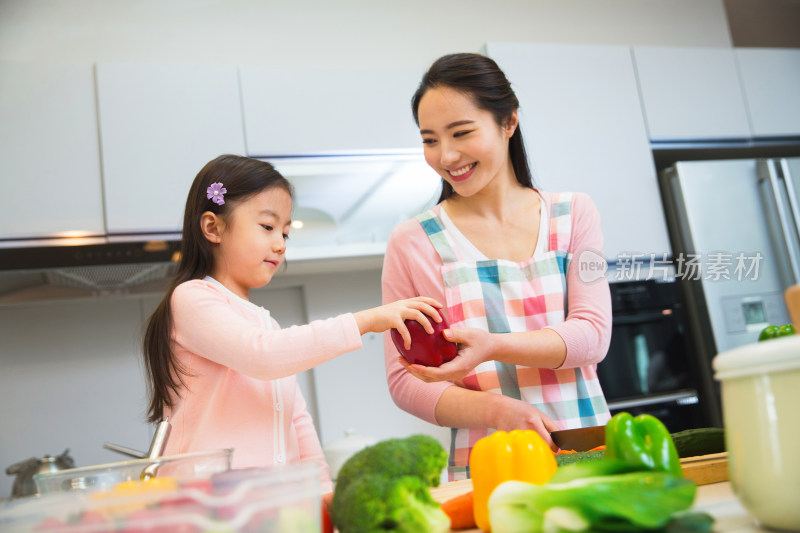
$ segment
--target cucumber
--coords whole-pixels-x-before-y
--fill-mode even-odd
[[[685,430],[670,434],[680,458],[697,456],[723,452],[726,450],[724,438],[724,429],[712,427]],[[554,455],[559,466],[575,463],[579,463],[604,458],[605,450],[592,451]]]
[[[556,454],[555,458],[558,466],[600,459],[604,458],[605,450],[597,450],[595,451],[591,451],[571,453],[561,454]]]
[[[712,427],[685,430],[671,434],[674,443],[680,458],[697,456],[723,452],[726,450],[725,444],[724,429]]]

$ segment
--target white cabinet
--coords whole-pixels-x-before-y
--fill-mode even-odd
[[[540,188],[551,191],[581,191],[590,195],[600,211],[605,242],[605,252],[609,260],[616,259],[622,251],[660,255],[671,251],[652,157],[639,99],[631,54],[629,47],[500,43],[488,43],[486,52],[496,60],[511,82],[520,102],[520,122],[535,181]]]
[[[421,149],[421,140],[411,112],[411,99],[423,72],[414,69],[362,68],[316,68],[240,67],[247,146],[247,155],[255,156],[385,152],[400,149]]]
[[[634,57],[641,98],[650,139],[655,141],[724,139],[745,139],[751,136],[744,98],[733,49],[713,48],[649,47],[634,47]]]
[[[102,144],[105,197],[109,233],[127,233],[180,230],[188,190],[195,176],[205,163],[223,153],[244,154],[244,139],[239,88],[236,67],[221,66],[164,65],[121,63],[98,63],[97,68],[98,102]]]
[[[91,65],[75,65],[15,62],[1,62],[0,67],[0,174],[2,182],[2,207],[0,211],[0,238],[90,234],[102,234],[104,230],[94,79]]]
[[[800,134],[800,49],[756,49],[740,48],[735,51],[752,127],[752,132],[754,137],[796,136]]]

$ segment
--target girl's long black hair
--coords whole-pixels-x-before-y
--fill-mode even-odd
[[[169,283],[165,295],[148,320],[143,340],[143,356],[148,379],[149,405],[146,418],[150,423],[162,420],[165,406],[170,408],[183,385],[186,372],[175,358],[172,347],[172,326],[171,297],[176,287],[185,281],[202,278],[211,273],[214,267],[212,249],[213,244],[206,239],[201,229],[201,217],[207,210],[224,218],[242,201],[265,190],[275,187],[283,188],[292,196],[294,191],[291,185],[271,164],[246,157],[226,154],[213,159],[202,168],[192,183],[186,202],[183,223],[180,260],[176,272]],[[221,183],[227,191],[224,195],[224,203],[220,206],[207,198],[207,189],[214,183]]]
[[[513,112],[519,108],[519,102],[507,78],[493,59],[482,55],[471,53],[459,53],[446,55],[436,60],[425,74],[412,99],[412,109],[415,121],[419,125],[418,113],[420,101],[428,90],[439,87],[447,87],[461,92],[471,97],[478,108],[491,112],[497,124],[502,127],[506,125]],[[534,187],[519,124],[509,141],[509,156],[517,181],[522,185],[529,188]],[[443,179],[442,192],[438,202],[443,201],[454,194],[453,188]]]

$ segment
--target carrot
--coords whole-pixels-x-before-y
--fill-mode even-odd
[[[554,454],[559,455],[563,454],[580,453],[575,450],[566,450],[560,449]],[[586,451],[591,452],[605,450],[607,446],[603,445],[601,445]]]
[[[458,529],[473,528],[477,527],[474,516],[474,504],[473,491],[470,491],[454,497],[442,503],[440,508],[450,517],[451,523],[451,529],[455,530]]]

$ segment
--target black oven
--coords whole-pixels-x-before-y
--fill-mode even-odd
[[[625,410],[634,415],[647,413],[658,417],[671,432],[710,425],[704,415],[695,367],[697,362],[691,348],[677,285],[674,281],[643,280],[611,283],[613,326],[610,346],[607,356],[597,367],[598,375],[612,415]]]

